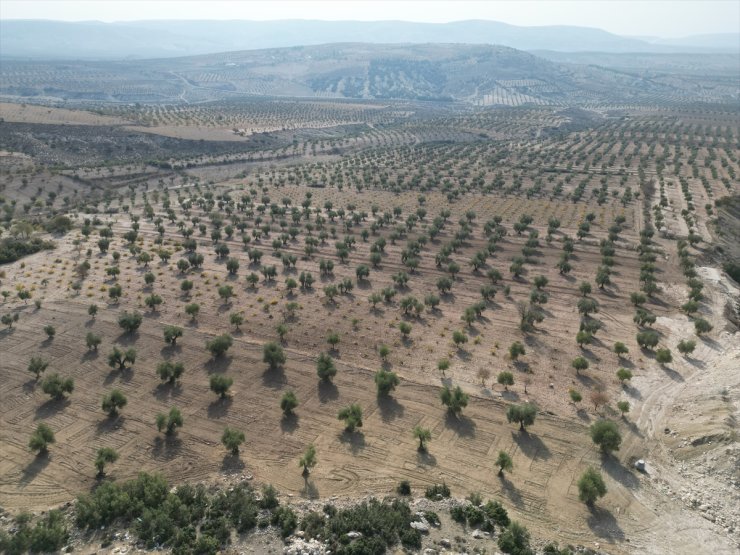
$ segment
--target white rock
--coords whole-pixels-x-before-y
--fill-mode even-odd
[[[422,533],[429,533],[430,526],[429,528],[429,526],[426,522],[414,521],[410,523],[411,528],[413,528],[417,530]]]

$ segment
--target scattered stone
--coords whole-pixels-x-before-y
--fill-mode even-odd
[[[443,538],[439,540],[439,544],[443,546],[444,547],[450,548],[451,546],[451,541],[447,538]]]
[[[356,539],[362,537],[362,533],[355,531],[351,531],[347,533],[347,537],[351,539]]]
[[[645,467],[646,465],[645,461],[642,459],[638,459],[640,460],[635,461],[634,466],[638,471],[643,472],[645,471]]]
[[[429,533],[430,527],[428,523],[424,521],[414,521],[410,523],[410,527],[417,530],[418,531],[425,534]]]

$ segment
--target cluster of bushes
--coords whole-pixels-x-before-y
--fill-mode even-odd
[[[50,241],[45,241],[37,237],[25,239],[9,237],[0,240],[0,264],[13,262],[25,256],[33,254],[42,250],[49,250],[55,248],[55,244]]]
[[[450,509],[451,517],[458,523],[493,533],[496,525],[505,528],[509,526],[510,522],[506,509],[497,501],[488,501],[485,505],[473,503],[455,506]]]
[[[297,526],[297,519],[289,508],[279,506],[275,490],[267,486],[260,497],[246,482],[229,490],[210,495],[204,486],[183,485],[172,491],[162,476],[142,473],[138,478],[119,484],[106,481],[92,493],[79,496],[76,507],[76,523],[79,528],[92,530],[115,523],[130,527],[139,539],[150,549],[160,546],[170,547],[175,554],[196,553],[217,553],[230,542],[232,531],[245,534],[258,526],[277,525],[284,536],[290,535]]]
[[[15,520],[15,533],[9,534],[0,529],[0,552],[9,555],[18,555],[29,552],[34,553],[47,553],[59,551],[67,542],[69,535],[62,513],[57,510],[52,510],[42,519],[31,525],[31,515],[27,513],[21,513]]]
[[[259,495],[246,482],[227,491],[209,492],[204,485],[182,485],[171,491],[163,476],[141,473],[136,479],[121,483],[104,482],[92,493],[79,496],[76,505],[76,525],[81,529],[94,530],[111,526],[127,526],[148,549],[166,547],[176,554],[214,554],[230,543],[233,531],[239,534],[247,533],[258,527],[275,526],[283,537],[293,534],[299,526],[308,538],[316,538],[327,543],[331,551],[339,555],[360,554],[379,555],[398,543],[409,549],[421,548],[421,533],[410,526],[416,518],[406,501],[397,499],[379,501],[374,499],[343,510],[327,504],[322,512],[309,512],[301,520],[288,506],[280,506],[275,488],[266,485]],[[33,529],[26,524],[13,536],[0,536],[0,552],[21,553],[29,550],[42,552],[58,550],[66,542],[68,535],[61,516],[53,512]],[[509,524],[506,512],[498,503],[490,502],[482,508],[484,518],[503,526]],[[430,521],[437,526],[439,518],[429,512]],[[349,532],[359,532],[362,536],[355,538],[348,536]]]
[[[416,549],[421,548],[421,533],[409,525],[416,519],[407,502],[397,499],[380,501],[372,499],[350,508],[338,510],[333,505],[325,505],[323,515],[315,512],[306,514],[301,523],[301,528],[307,536],[319,539],[328,543],[329,550],[338,555],[360,554],[379,555],[386,553],[386,550],[400,542],[405,548]],[[361,532],[361,537],[353,539],[349,537],[348,532]]]

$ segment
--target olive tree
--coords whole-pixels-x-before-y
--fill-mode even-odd
[[[536,407],[529,403],[522,403],[524,404],[512,405],[507,409],[506,416],[509,423],[519,423],[521,431],[525,431],[525,427],[533,424],[535,420],[537,412]]]
[[[345,430],[350,433],[354,432],[356,428],[360,428],[363,424],[362,419],[362,410],[358,403],[354,403],[349,406],[342,409],[338,412],[337,418],[344,421],[345,425]]]
[[[226,427],[222,435],[221,440],[222,444],[235,456],[238,455],[240,446],[245,440],[245,434],[238,430]]]
[[[590,433],[592,440],[604,453],[608,453],[619,450],[621,442],[621,436],[615,423],[609,420],[599,420],[590,426]]]
[[[113,448],[107,447],[102,448],[98,449],[94,463],[95,467],[96,467],[98,476],[103,476],[105,473],[105,468],[106,464],[117,462],[119,455]]]
[[[577,483],[579,494],[579,499],[583,502],[590,506],[599,498],[604,496],[607,492],[607,488],[601,475],[595,468],[589,467],[581,476]]]
[[[33,451],[37,452],[39,455],[47,452],[49,445],[55,443],[55,435],[51,428],[46,423],[40,423],[31,435],[29,442],[29,448]]]
[[[268,364],[269,369],[274,370],[286,362],[286,357],[282,348],[277,342],[268,342],[263,347],[263,362]]]
[[[121,391],[117,389],[114,389],[104,396],[101,405],[102,409],[112,417],[117,415],[120,408],[123,408],[127,403],[127,399]]]

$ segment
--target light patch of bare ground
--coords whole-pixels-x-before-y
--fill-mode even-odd
[[[683,357],[674,349],[679,340],[694,338],[694,325],[686,316],[660,316],[656,324],[665,334],[664,344],[674,351],[674,362],[663,368],[657,367],[633,380],[633,387],[644,393],[644,398],[636,399],[627,392],[622,397],[634,403],[631,418],[645,434],[645,442],[628,442],[624,451],[631,459],[644,458],[648,461],[648,475],[652,484],[646,503],[660,513],[660,525],[645,527],[630,544],[639,553],[737,553],[740,519],[740,446],[738,442],[737,423],[740,413],[740,333],[722,317],[726,301],[738,298],[739,290],[715,268],[703,267],[697,269],[705,285],[706,303],[701,315],[714,325],[716,331],[697,342],[697,349],[689,357]],[[667,283],[666,293],[675,297],[677,304],[686,296],[685,287]]]
[[[95,125],[118,125],[129,123],[125,120],[117,117],[101,115],[82,110],[73,110],[30,104],[0,103],[0,117],[6,121],[11,122],[45,124]]]

